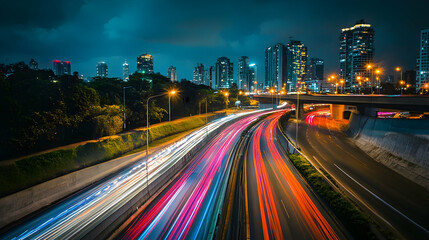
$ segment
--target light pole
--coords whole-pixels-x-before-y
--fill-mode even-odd
[[[270,91],[272,98],[272,107],[274,110],[274,89],[270,89]]]
[[[400,84],[402,85],[402,83],[401,82],[403,82],[402,79],[402,69],[400,67],[396,67],[395,71],[396,70],[398,72],[400,72],[400,80]],[[402,86],[401,86],[401,96],[402,94]]]
[[[225,99],[226,111],[227,113],[228,105],[229,100],[228,99],[229,93],[227,92],[224,93]]]
[[[359,94],[360,96],[361,86],[361,76],[357,76],[356,78],[357,78],[359,86]]]
[[[297,91],[297,98],[296,113],[296,147],[298,150],[298,133],[299,123],[298,124],[299,117],[298,119],[299,113],[299,93],[301,92]]]
[[[175,90],[171,90],[168,95],[169,95],[169,123],[171,120],[171,105],[170,101],[171,99],[171,95],[173,95],[177,92]]]
[[[124,107],[123,112],[123,128],[125,131],[126,127],[126,112],[125,97],[125,89],[129,88],[133,88],[130,86],[125,86],[127,87],[123,87],[123,103]]]
[[[156,95],[152,96],[149,96],[147,100],[147,120],[146,137],[146,147],[147,145],[146,152],[146,169],[147,187],[148,191],[149,191],[148,186],[148,161],[149,143],[149,103],[150,99],[157,97],[163,96],[169,93],[163,93],[161,94]]]
[[[380,75],[381,71],[381,69],[377,69],[375,70],[377,83],[378,84],[378,88],[377,91],[379,95],[380,93],[380,87],[381,83],[379,75]]]
[[[403,86],[405,82],[401,80],[400,83],[401,94],[402,96]]]
[[[341,94],[343,94],[343,90],[344,80],[342,79],[340,80],[341,88]]]

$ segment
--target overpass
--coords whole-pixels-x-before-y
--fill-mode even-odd
[[[336,111],[335,109],[344,111],[344,105],[356,106],[359,113],[360,114],[371,116],[375,116],[375,115],[379,108],[400,110],[429,112],[429,96],[422,96],[414,95],[410,96],[398,95],[352,95],[340,94],[336,95],[308,94],[299,94],[299,108],[302,108],[302,104],[321,103],[331,104],[331,111]],[[274,95],[274,100],[277,96],[279,100],[283,100],[295,103],[296,105],[298,95],[294,94],[287,95]],[[253,95],[254,99],[259,101],[262,103],[271,103],[273,96],[269,94],[264,95]],[[333,116],[337,114],[332,112]]]

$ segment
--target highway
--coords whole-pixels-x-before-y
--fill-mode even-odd
[[[145,209],[138,214],[123,231],[117,238],[128,239],[211,239],[214,237],[217,220],[223,205],[223,201],[233,159],[232,155],[242,132],[246,127],[260,116],[267,112],[263,112],[245,117],[230,125],[213,138],[205,148],[195,157],[187,168]]]
[[[247,229],[247,239],[345,239],[345,236],[326,209],[322,206],[319,200],[288,159],[281,142],[285,143],[285,139],[277,127],[278,120],[285,111],[281,111],[266,118],[256,125],[248,145],[243,165],[244,175],[244,188]]]
[[[74,195],[38,214],[1,236],[0,239],[53,239],[82,238],[102,221],[107,218],[122,206],[139,193],[146,190],[146,186],[158,178],[172,166],[173,166],[197,144],[205,138],[207,133],[214,131],[224,124],[251,113],[243,113],[239,114],[232,114],[228,116],[209,123],[207,126],[195,131],[168,147],[151,155],[148,162],[148,168],[146,168],[146,158],[144,153],[137,156],[140,160],[135,164],[111,177]],[[195,174],[189,177],[196,176]]]
[[[308,124],[300,120],[298,145],[313,164],[318,168],[321,166],[336,179],[352,198],[356,200],[364,208],[368,208],[373,215],[377,219],[402,237],[408,239],[429,239],[429,191],[385,166],[375,161],[364,152],[357,147],[344,133],[330,129],[321,129],[312,125],[314,118],[310,115],[307,119]],[[295,123],[290,123],[286,131],[288,136],[295,142]]]

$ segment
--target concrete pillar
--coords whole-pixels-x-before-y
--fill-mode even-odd
[[[331,104],[330,107],[331,117],[336,120],[343,120],[343,114],[345,109],[345,105],[333,104]]]

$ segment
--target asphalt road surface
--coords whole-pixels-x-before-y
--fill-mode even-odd
[[[299,174],[287,157],[286,153],[280,143],[286,141],[277,126],[279,118],[285,111],[272,115],[261,121],[254,129],[253,135],[246,151],[245,161],[243,167],[244,171],[245,187],[246,216],[250,231],[247,238],[254,239],[346,239],[342,231],[341,231],[330,213],[321,205],[319,200]]]
[[[392,231],[407,239],[429,239],[429,191],[369,157],[366,153],[361,150],[343,133],[308,125],[301,121],[299,127],[298,145],[310,161],[318,167],[322,167],[335,178],[362,207],[367,207],[371,213],[383,223],[391,227]],[[287,130],[287,135],[295,142],[295,123],[289,123]]]

